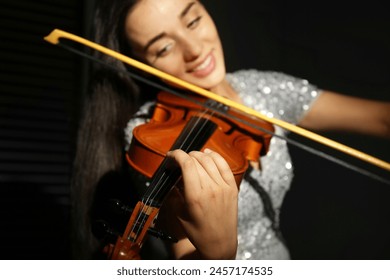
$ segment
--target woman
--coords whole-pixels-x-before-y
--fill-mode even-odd
[[[102,1],[96,16],[96,42],[133,57],[179,78],[267,114],[313,130],[340,130],[385,137],[389,137],[389,104],[347,97],[333,92],[318,89],[306,81],[280,73],[244,70],[229,74],[225,72],[224,56],[218,33],[210,16],[199,1],[187,0],[141,0],[137,1]],[[208,185],[214,174],[220,174],[209,192],[200,186],[197,199],[192,194],[192,182],[188,182],[187,172],[183,171],[185,196],[175,189],[165,203],[159,220],[162,227],[180,240],[171,246],[172,258],[189,258],[288,259],[289,255],[278,228],[279,211],[285,194],[291,183],[293,170],[286,143],[278,138],[273,138],[268,154],[261,158],[261,169],[254,166],[247,174],[240,186],[238,202],[238,232],[236,236],[236,198],[230,172],[226,171],[226,163],[215,153],[196,153],[188,155],[176,150],[171,154],[184,169],[197,170],[197,186]],[[73,189],[75,198],[88,200],[93,196],[96,186],[111,184],[119,185],[134,184],[138,181],[133,172],[128,172],[123,164],[123,146],[130,144],[134,127],[148,120],[154,103],[155,92],[142,86],[136,88],[128,77],[99,68],[91,95],[85,103],[84,117],[80,127],[78,151],[75,162],[74,184]],[[88,215],[92,201],[76,208],[75,217],[84,217],[77,226],[81,226],[78,238],[81,242],[79,248],[96,248],[96,242],[89,236]],[[125,69],[124,65],[109,58],[102,58],[121,69]],[[214,195],[216,190],[223,190],[229,199]],[[218,206],[210,210],[210,199],[215,199]],[[127,143],[122,143],[122,129],[126,125],[125,138]],[[210,162],[209,157],[213,159],[212,167],[201,162]],[[115,191],[118,196],[124,195],[119,191]],[[198,178],[203,178],[204,182],[200,184]],[[202,171],[193,166],[202,166]],[[138,112],[131,118],[131,112]],[[284,133],[277,127],[277,133]],[[208,174],[207,178],[200,174]]]

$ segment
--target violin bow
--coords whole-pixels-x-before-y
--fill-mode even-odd
[[[182,80],[164,72],[103,46],[71,33],[58,29],[54,29],[51,33],[43,38],[48,42],[55,45],[59,44],[61,39],[67,39],[89,47],[119,60],[131,66],[181,87],[196,93],[204,97],[214,100],[248,115],[262,120],[309,139],[361,160],[390,172],[390,163],[367,154],[348,146],[315,133],[279,119],[267,117],[266,115],[262,114],[257,111],[239,103],[218,95],[207,90]]]

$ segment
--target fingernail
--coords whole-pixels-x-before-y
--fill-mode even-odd
[[[205,148],[204,150],[204,154],[205,153],[209,154],[213,152],[211,149],[207,148]]]

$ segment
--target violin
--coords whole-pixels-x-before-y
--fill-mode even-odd
[[[110,259],[140,259],[139,254],[149,228],[154,226],[160,207],[169,192],[180,178],[180,169],[173,164],[171,159],[164,157],[169,150],[181,149],[187,152],[209,148],[219,153],[225,158],[231,169],[238,186],[251,160],[258,162],[259,156],[267,153],[272,135],[264,131],[274,132],[273,126],[266,122],[248,118],[246,124],[228,117],[210,109],[206,109],[200,104],[207,102],[204,98],[194,97],[200,105],[166,92],[160,92],[157,98],[157,103],[151,120],[147,123],[136,127],[133,132],[133,139],[126,155],[126,159],[131,167],[145,176],[152,179],[140,201],[136,205],[122,235],[117,238],[115,244],[107,244],[104,251]],[[221,104],[215,103],[211,106],[221,107]],[[261,126],[263,130],[256,128]]]

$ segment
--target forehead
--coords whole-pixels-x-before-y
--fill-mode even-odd
[[[126,34],[131,43],[143,44],[152,37],[162,32],[167,32],[171,28],[175,28],[182,12],[189,4],[198,1],[190,0],[140,0],[127,14],[125,25]]]

